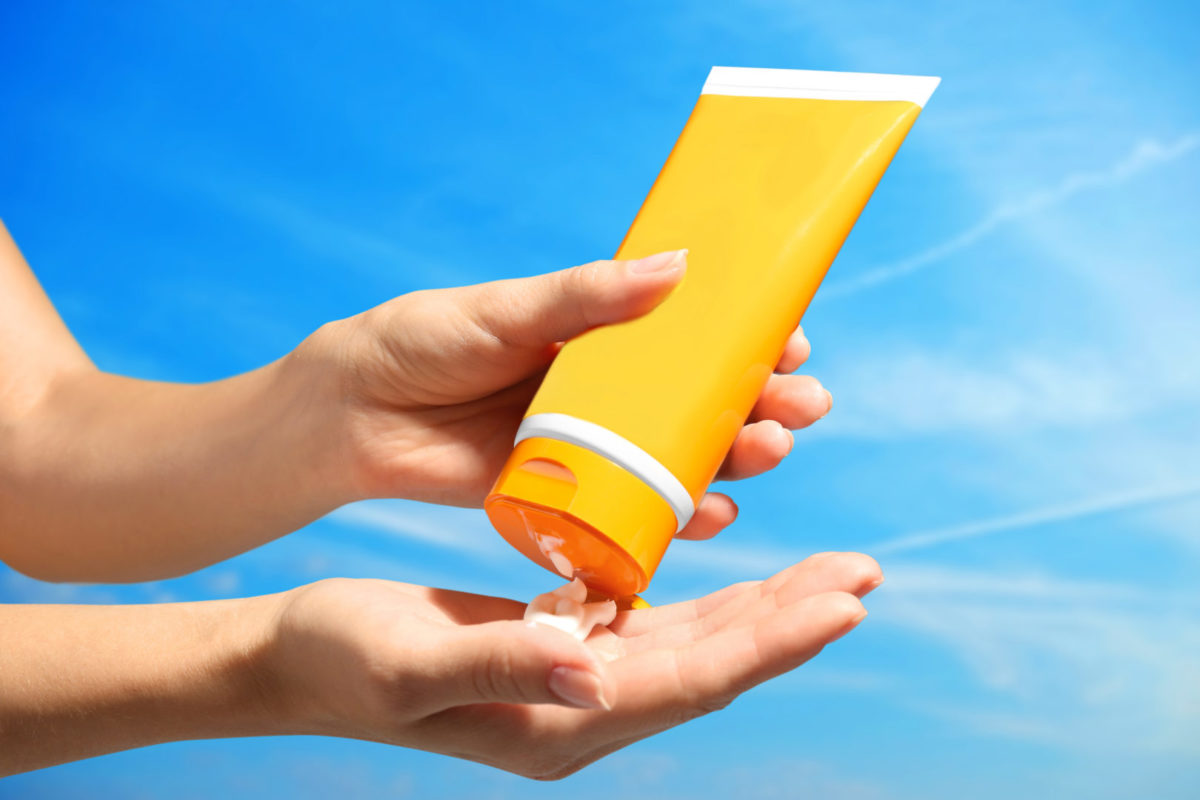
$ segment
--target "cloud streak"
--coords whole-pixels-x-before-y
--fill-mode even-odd
[[[870,269],[858,276],[823,287],[820,296],[825,299],[848,296],[908,275],[933,265],[970,247],[1002,226],[1064,203],[1080,194],[1119,185],[1148,170],[1166,165],[1185,157],[1200,147],[1200,131],[1194,131],[1165,144],[1155,139],[1144,139],[1136,144],[1128,154],[1106,168],[1072,173],[1053,186],[1034,192],[1015,202],[1002,205],[976,223],[952,237],[904,259]]]
[[[875,598],[875,622],[893,626],[936,643],[965,665],[985,692],[968,703],[947,703],[939,685],[913,683],[907,702],[916,710],[972,727],[982,733],[1072,749],[1196,754],[1200,697],[1196,681],[1200,664],[1200,626],[1196,622],[1196,600],[1190,595],[1132,586],[1073,580],[1062,576],[1009,574],[952,567],[912,566],[889,570],[888,591]]]
[[[945,719],[983,734],[1078,751],[1134,750],[1164,754],[1195,754],[1200,706],[1200,625],[1196,624],[1197,600],[1189,592],[1136,584],[1072,578],[1040,570],[1012,572],[908,562],[887,567],[888,583],[869,600],[875,622],[899,632],[905,643],[934,647],[942,656],[927,655],[922,662],[933,667],[930,681],[882,665],[878,674],[863,674],[846,681],[825,681],[818,670],[810,679],[800,672],[775,686],[782,691],[816,690],[873,693],[913,712]],[[1146,491],[1021,515],[1026,521],[1068,518],[1068,511],[1098,513],[1200,495],[1200,485],[1170,490]],[[691,566],[736,572],[759,565],[768,573],[797,559],[797,553],[756,551],[734,567],[725,562],[732,549],[708,542],[685,559]],[[943,678],[947,656],[965,666],[973,686],[966,701],[947,702]]]
[[[1078,502],[1049,506],[1018,513],[971,522],[955,526],[903,535],[877,544],[868,549],[877,555],[889,555],[934,547],[944,544],[1028,528],[1158,505],[1200,497],[1200,482],[1164,487],[1156,487],[1129,492],[1109,494]]]
[[[955,542],[1126,511],[1153,508],[1200,498],[1200,481],[1143,488],[1126,492],[1109,493],[1079,501],[1045,506],[1021,512],[962,523],[958,525],[904,534],[866,547],[865,551],[879,557],[928,549]],[[676,541],[665,558],[672,567],[697,570],[731,579],[764,578],[805,558],[808,552],[767,546],[735,546],[707,542],[699,544]],[[1026,582],[1025,590],[1033,591],[1038,588]]]
[[[825,379],[839,389],[837,411],[807,435],[811,437],[847,437],[885,439],[958,431],[992,436],[1049,427],[1064,428],[1089,427],[1131,417],[1181,394],[1193,395],[1200,380],[1192,381],[1184,374],[1136,373],[1141,392],[1130,392],[1131,374],[1111,369],[1112,356],[1099,345],[1084,351],[1045,346],[1039,349],[1013,352],[989,358],[977,354],[972,360],[952,353],[927,352],[916,348],[892,347],[839,358]]]
[[[416,509],[401,501],[362,501],[343,507],[331,513],[327,519],[339,524],[382,533],[392,537],[451,551],[479,559],[489,560],[505,552],[499,536],[484,522],[481,511],[428,505]]]

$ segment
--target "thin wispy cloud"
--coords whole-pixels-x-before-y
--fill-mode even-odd
[[[1200,669],[1200,626],[1196,625],[1197,600],[1189,594],[1136,584],[1067,577],[1042,570],[1004,571],[908,562],[887,568],[888,583],[868,600],[876,624],[900,630],[907,641],[926,641],[964,665],[983,691],[968,702],[946,703],[940,685],[881,669],[877,676],[838,687],[824,685],[818,672],[812,683],[825,692],[833,689],[889,695],[903,682],[903,706],[914,712],[956,720],[981,734],[1076,750],[1101,750],[1129,744],[1122,733],[1115,733],[1106,720],[1121,719],[1137,734],[1136,748],[1142,752],[1194,753],[1200,697],[1195,688]],[[798,552],[757,550],[732,567],[728,558],[738,550],[715,543],[698,543],[695,548],[672,547],[663,568],[687,566],[737,574],[756,567],[766,574],[801,558]],[[1146,491],[1004,518],[1008,525],[1045,523],[1075,515],[1096,514],[1200,495],[1200,484],[1175,490]],[[802,671],[774,686],[782,692],[810,688]]]
[[[1100,495],[1079,501],[1046,506],[1011,514],[972,521],[953,526],[904,534],[863,548],[866,552],[879,557],[922,550],[965,540],[1128,511],[1160,507],[1179,502],[1200,499],[1200,481],[1196,481]],[[810,553],[806,551],[765,546],[728,545],[718,542],[691,543],[675,542],[663,560],[665,570],[696,570],[734,580],[763,578],[802,560]],[[1035,593],[1045,590],[1045,583],[1026,580],[1021,583],[1026,592]],[[1012,590],[1013,586],[1005,584],[1005,591]]]
[[[904,259],[870,269],[861,275],[825,286],[819,296],[824,299],[848,296],[905,276],[933,265],[970,247],[1003,226],[1062,204],[1082,193],[1117,186],[1148,170],[1167,165],[1187,156],[1200,147],[1200,131],[1194,131],[1165,144],[1157,139],[1144,139],[1135,145],[1129,153],[1106,168],[1072,173],[1053,186],[1032,193],[1017,201],[1000,206],[978,222],[950,238]]]
[[[418,510],[401,501],[388,501],[384,500],[355,503],[336,510],[327,517],[330,521],[355,528],[368,530],[478,558],[489,559],[506,552],[502,540],[489,526],[481,511],[437,506],[423,506]]]
[[[886,555],[930,548],[944,544],[1007,532],[1025,530],[1029,528],[1196,498],[1200,498],[1200,482],[1166,487],[1156,487],[1129,492],[1104,495],[1079,502],[1056,505],[949,527],[903,535],[877,544],[869,548],[872,553]]]
[[[1047,574],[1024,575],[956,567],[912,566],[890,570],[887,590],[872,598],[875,624],[894,626],[938,644],[963,663],[986,692],[969,703],[947,703],[935,685],[912,681],[906,702],[916,711],[954,719],[984,733],[1071,749],[1102,750],[1134,747],[1145,752],[1196,754],[1200,695],[1196,688],[1200,665],[1200,627],[1196,623],[1194,597],[1134,585],[1106,584]],[[1105,721],[1121,719],[1119,728]]]
[[[1015,349],[986,356],[978,352],[972,359],[950,352],[893,344],[839,358],[822,377],[838,391],[835,412],[805,436],[892,439],[954,431],[986,436],[1047,428],[1076,428],[1107,424],[1142,413],[1171,398],[1200,391],[1200,376],[1193,387],[1183,375],[1156,373],[1140,375],[1141,393],[1129,392],[1130,374],[1112,369],[1112,354],[1098,345],[1081,350],[1073,346],[1044,346],[1039,350]],[[1161,386],[1170,377],[1173,384]]]
[[[302,248],[335,259],[347,265],[374,272],[381,270],[407,268],[424,264],[422,260],[387,236],[336,219],[326,213],[302,205],[279,194],[243,190],[236,192],[221,190],[212,193],[243,212],[268,224]]]
[[[673,543],[666,554],[664,564],[670,569],[693,569],[736,579],[746,579],[763,578],[804,558],[806,554],[799,551],[741,545],[734,546],[718,542],[694,542],[680,541]]]

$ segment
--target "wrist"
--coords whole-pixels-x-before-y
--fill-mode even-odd
[[[377,401],[369,385],[376,366],[388,362],[389,356],[381,346],[372,311],[322,325],[278,364],[293,385],[304,385],[303,394],[310,399],[315,439],[322,441],[322,483],[339,497],[338,506],[355,501],[395,495],[395,481],[389,470],[380,468],[380,443],[388,440],[397,419],[389,416],[381,428],[381,411],[387,409]],[[388,447],[389,452],[405,452],[406,448]]]
[[[209,664],[217,686],[213,695],[219,698],[218,707],[225,707],[226,731],[213,733],[219,736],[281,735],[301,732],[291,711],[292,698],[285,692],[273,658],[277,640],[278,620],[286,601],[287,592],[218,602],[229,604],[221,616]]]
[[[353,627],[352,622],[335,613],[331,617],[329,599],[347,582],[343,579],[329,579],[297,587],[277,595],[257,599],[265,601],[259,611],[265,624],[254,661],[253,674],[257,676],[263,708],[281,733],[353,737],[357,733],[349,721],[363,716],[362,709],[374,704],[364,701],[360,671],[363,666],[354,655],[348,653],[337,635],[330,636],[330,628]]]
[[[237,724],[242,728],[241,735],[280,735],[314,733],[305,705],[305,699],[290,678],[288,660],[282,656],[286,648],[283,642],[281,622],[296,589],[280,593],[239,599],[237,609],[228,622],[232,631],[231,637],[218,661],[217,672],[222,675],[228,696],[239,699],[238,705],[246,712],[244,718]]]
[[[296,461],[305,475],[305,488],[315,497],[323,498],[326,511],[372,496],[360,476],[352,435],[354,410],[350,356],[352,319],[326,323],[303,341],[292,352],[266,368],[271,374],[266,391],[275,397],[287,397]]]

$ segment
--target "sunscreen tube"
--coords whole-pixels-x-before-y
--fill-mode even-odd
[[[688,122],[617,253],[617,259],[635,259],[666,250],[689,249],[686,276],[661,305],[639,319],[590,330],[567,343],[557,355],[518,429],[515,446],[484,504],[491,523],[512,545],[537,563],[613,597],[627,597],[645,590],[674,534],[684,528],[731,447],[838,250],[939,79],[915,76],[713,67]]]

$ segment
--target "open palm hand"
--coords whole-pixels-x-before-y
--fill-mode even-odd
[[[700,599],[656,608],[621,612],[610,627],[594,631],[585,644],[555,629],[521,622],[522,602],[378,580],[327,580],[289,593],[275,636],[275,670],[288,713],[306,720],[310,732],[378,740],[478,761],[526,776],[547,779],[562,777],[630,743],[721,708],[753,686],[803,664],[858,623],[867,614],[858,600],[883,580],[877,564],[869,557],[851,553],[826,553],[810,557],[767,580],[734,585]]]

